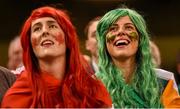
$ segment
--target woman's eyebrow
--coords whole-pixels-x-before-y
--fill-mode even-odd
[[[115,23],[111,25],[111,27],[114,26],[119,26],[117,25],[119,24]]]
[[[127,23],[124,25],[130,25],[134,26],[134,24],[132,23]]]
[[[34,28],[35,26],[42,25],[40,24],[42,23],[38,22],[34,24],[33,23],[32,28]]]
[[[56,21],[52,20],[47,21],[48,24],[56,23]]]

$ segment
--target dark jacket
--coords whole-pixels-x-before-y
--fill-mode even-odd
[[[9,70],[5,68],[0,66],[0,104],[1,102],[3,97],[6,92],[11,86],[14,82],[15,82],[16,78],[15,74],[11,73],[10,70]]]

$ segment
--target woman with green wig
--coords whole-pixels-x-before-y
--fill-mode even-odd
[[[167,106],[171,107],[171,100],[167,102],[162,96],[164,92],[167,85],[171,83],[172,85],[172,81],[168,81],[164,88],[156,74],[152,60],[149,43],[150,39],[147,31],[146,24],[142,16],[135,11],[130,9],[124,8],[119,9],[115,9],[105,14],[100,21],[97,27],[97,35],[99,54],[99,67],[100,71],[96,73],[97,77],[98,77],[102,80],[109,92],[113,101],[113,105],[116,109],[121,107],[126,108],[132,107],[130,108],[149,108],[147,107],[156,108],[167,107]],[[174,106],[176,104],[172,104]]]

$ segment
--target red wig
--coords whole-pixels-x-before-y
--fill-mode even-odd
[[[30,37],[31,25],[32,21],[38,18],[45,17],[51,17],[55,19],[58,23],[64,32],[65,34],[66,48],[67,46],[66,55],[66,72],[65,77],[62,83],[62,87],[60,93],[62,97],[63,103],[63,107],[98,107],[106,104],[101,101],[100,101],[94,96],[96,92],[101,85],[101,84],[98,80],[94,79],[91,77],[93,73],[86,61],[83,58],[80,53],[79,48],[79,43],[77,37],[76,31],[69,18],[65,12],[51,7],[45,6],[47,7],[42,7],[37,9],[33,11],[29,18],[26,21],[22,29],[21,36],[21,41],[23,49],[23,60],[25,68],[28,73],[28,77],[32,88],[32,92],[34,96],[34,100],[35,99],[41,103],[36,105],[42,105],[39,107],[53,107],[53,102],[52,97],[48,97],[47,93],[46,95],[45,85],[44,85],[40,75],[41,71],[40,71],[38,62],[36,57],[33,51],[32,46],[30,41]]]

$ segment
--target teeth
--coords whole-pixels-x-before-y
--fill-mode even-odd
[[[126,40],[118,40],[115,44],[116,46],[121,45],[127,45],[128,43],[128,41]]]
[[[48,44],[54,44],[54,42],[50,40],[46,40],[41,43],[42,46]]]

